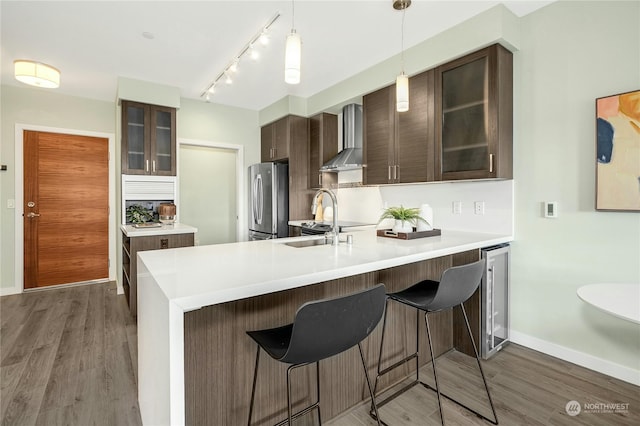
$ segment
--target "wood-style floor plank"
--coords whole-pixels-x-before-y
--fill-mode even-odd
[[[2,425],[141,426],[136,387],[137,363],[137,332],[135,322],[129,314],[124,296],[116,296],[115,283],[110,283],[41,291],[0,298],[0,419]],[[511,344],[483,365],[500,423],[505,426],[529,425],[534,426],[623,426],[640,425],[640,388],[635,386],[517,345]],[[444,391],[490,417],[490,412],[474,359],[453,350],[437,359],[439,381]],[[381,409],[381,416],[389,425],[400,426],[441,424],[435,393],[421,386],[415,387]],[[565,404],[572,400],[587,403],[629,403],[627,413],[605,413],[583,412],[574,417],[566,415]],[[490,424],[452,402],[443,398],[444,417],[448,425],[469,426]],[[369,404],[364,403],[325,423],[332,426],[372,426],[376,424],[368,413]],[[421,369],[421,379],[433,385],[433,374],[429,363]],[[309,417],[297,420],[294,425],[314,425],[318,421]]]
[[[1,298],[0,322],[4,331],[0,336],[0,347],[2,363],[0,367],[2,407],[0,418],[3,425],[142,425],[137,402],[137,393],[131,349],[137,349],[135,342],[136,338],[135,324],[129,315],[124,296],[117,296],[114,283],[45,290]]]

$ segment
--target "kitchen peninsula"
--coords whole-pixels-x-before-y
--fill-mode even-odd
[[[511,235],[442,230],[441,236],[406,241],[377,237],[372,229],[355,233],[352,244],[329,245],[298,248],[285,245],[292,238],[143,252],[138,254],[138,384],[140,408],[143,422],[150,425],[242,424],[246,423],[256,347],[244,333],[249,330],[282,325],[292,321],[296,310],[304,302],[353,292],[383,281],[389,291],[395,291],[423,279],[437,279],[445,268],[478,260],[480,248],[511,241]],[[366,398],[363,374],[357,368],[356,352],[350,351],[321,363],[322,414],[325,419],[332,418]],[[254,417],[274,423],[283,415],[286,404],[283,368],[263,357],[256,393],[257,397]],[[436,356],[454,347],[464,351],[464,342],[460,342],[455,311],[436,313],[433,334]],[[383,357],[386,363],[398,356],[406,336],[415,336],[415,314],[405,314],[394,307],[390,324],[397,339],[391,339]],[[294,380],[295,407],[315,397],[313,376],[304,370]],[[376,366],[380,335],[379,327],[363,345],[371,373]],[[389,378],[381,387],[387,386],[409,372],[398,370],[398,376]],[[301,237],[296,240],[319,237]],[[471,316],[477,317],[477,308]]]

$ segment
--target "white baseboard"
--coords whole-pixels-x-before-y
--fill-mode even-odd
[[[5,296],[17,294],[21,293],[21,289],[17,287],[4,287],[0,288],[0,297]]]
[[[510,332],[510,340],[515,343],[572,363],[638,386],[640,386],[640,371],[600,358],[572,349],[534,337],[511,329]]]

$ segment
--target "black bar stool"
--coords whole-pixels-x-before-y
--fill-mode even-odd
[[[377,375],[374,387],[375,395],[380,377],[415,358],[416,364],[416,379],[377,404],[370,413],[373,418],[380,421],[376,409],[386,404],[415,385],[419,383],[437,393],[440,414],[442,425],[444,425],[444,420],[441,399],[441,395],[497,426],[498,422],[496,413],[478,355],[478,351],[470,328],[468,318],[463,303],[473,295],[480,283],[484,271],[485,259],[481,260],[470,264],[450,268],[444,271],[439,282],[431,280],[425,280],[397,293],[391,293],[387,295],[387,304],[391,301],[395,301],[416,309],[416,352],[388,367],[381,370],[381,363],[387,315],[387,310],[385,309]],[[446,395],[441,393],[439,387],[429,322],[429,313],[448,309],[460,305],[468,331],[493,414],[494,420],[490,419]],[[435,389],[419,379],[419,343],[418,334],[419,317],[422,310],[425,314],[425,320],[434,374]]]
[[[276,425],[291,424],[293,419],[317,409],[319,423],[322,425],[320,411],[320,384],[319,361],[341,353],[357,345],[359,349],[366,380],[372,400],[373,410],[378,418],[374,393],[367,370],[361,343],[374,329],[382,317],[385,306],[385,285],[379,284],[369,289],[343,297],[322,300],[306,303],[298,309],[293,323],[277,328],[246,332],[258,344],[254,373],[248,424],[251,424],[255,396],[257,373],[261,348],[275,360],[292,365],[287,368],[287,401],[288,417]],[[292,370],[316,362],[317,401],[296,413],[292,413],[290,377]]]

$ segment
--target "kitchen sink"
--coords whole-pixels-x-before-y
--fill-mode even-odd
[[[321,238],[314,239],[300,240],[285,242],[284,244],[289,246],[299,248],[315,246],[326,245],[330,245],[332,241],[331,239]]]

